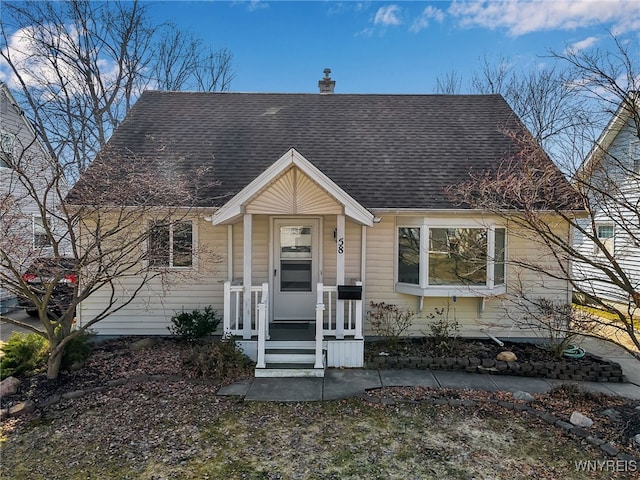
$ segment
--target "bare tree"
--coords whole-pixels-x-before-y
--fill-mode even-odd
[[[549,65],[542,67],[534,67],[527,71],[515,70],[513,64],[506,58],[498,56],[493,59],[485,55],[479,62],[479,69],[471,76],[469,93],[502,95],[524,124],[546,151],[554,153],[554,159],[559,166],[573,165],[576,156],[582,158],[586,152],[584,144],[578,141],[593,133],[595,127],[591,116],[582,109],[582,99],[578,94],[571,82],[567,81],[565,70],[558,65]],[[461,77],[450,71],[445,80],[437,79],[438,91],[442,93],[460,93],[446,91],[452,82],[459,87],[462,83]]]
[[[607,150],[603,150],[573,174],[573,188],[568,187],[560,170],[551,162],[535,138],[506,131],[520,146],[519,151],[506,158],[495,171],[473,174],[473,179],[449,189],[449,194],[460,203],[484,210],[508,220],[511,230],[537,242],[552,254],[555,268],[549,269],[548,258],[512,258],[511,265],[569,282],[575,293],[579,294],[602,312],[614,317],[615,322],[597,315],[578,321],[574,318],[564,324],[563,335],[585,334],[622,345],[639,358],[640,338],[634,318],[640,310],[640,279],[633,267],[634,255],[640,245],[640,172],[637,165],[630,168],[628,155],[617,157]],[[628,90],[621,102],[621,109],[634,108],[625,117],[635,132],[637,141],[638,95]],[[604,238],[599,228],[603,218],[614,225],[620,239],[614,253],[608,238]],[[566,225],[574,234],[559,233],[558,224]],[[516,297],[513,301],[522,303],[523,293],[512,289]],[[599,293],[604,288],[613,294],[607,298]],[[595,144],[593,149],[601,149],[600,144]],[[528,300],[531,306],[535,306],[535,301]]]
[[[167,25],[157,49],[154,62],[151,67],[151,76],[160,89],[167,90],[227,91],[234,76],[231,69],[232,55],[228,49],[213,51],[204,48],[202,40],[171,25]]]
[[[139,2],[93,2],[86,0],[60,2],[3,2],[0,44],[0,58],[9,78],[8,83],[25,112],[33,122],[38,136],[53,157],[74,168],[74,179],[86,168],[130,109],[138,95],[146,88],[174,89],[227,90],[233,77],[231,53],[225,49],[217,51],[207,49],[202,41],[167,24],[152,25],[145,5]]]
[[[29,302],[37,312],[40,322],[39,327],[4,316],[0,318],[43,336],[49,342],[48,378],[57,378],[65,348],[71,340],[87,331],[98,322],[134,301],[140,292],[153,281],[168,287],[167,276],[181,275],[167,268],[168,246],[163,243],[163,232],[197,219],[195,206],[199,189],[198,180],[205,172],[185,178],[180,174],[158,175],[165,167],[152,159],[131,155],[126,158],[115,158],[106,147],[96,161],[69,194],[64,171],[55,160],[33,154],[34,150],[25,145],[21,153],[8,160],[7,167],[13,183],[10,190],[2,195],[0,212],[0,284]],[[178,250],[174,239],[172,261],[192,261],[199,256],[207,256],[207,264],[217,259],[216,254],[201,247],[195,252],[187,232],[186,239]],[[97,291],[104,297],[104,304],[80,325],[75,325],[75,312],[79,303]],[[42,242],[32,242],[31,225],[24,222],[26,216],[22,208],[27,203],[36,204],[42,219]],[[34,283],[24,274],[27,265],[29,274],[42,280]],[[159,142],[157,147],[166,153],[168,144]],[[43,264],[37,260],[44,255],[50,260]],[[204,274],[202,267],[200,273],[189,271],[190,276]],[[61,287],[66,287],[64,296],[60,295]],[[178,197],[181,205],[174,205]]]
[[[448,71],[443,79],[439,78],[440,77],[436,78],[436,92],[442,94],[459,94],[461,89],[462,77],[453,69]]]
[[[544,261],[537,262],[531,259],[516,259],[512,264],[569,282],[578,296],[592,303],[601,313],[618,321],[611,322],[600,316],[568,319],[564,333],[569,337],[578,331],[620,344],[631,351],[640,350],[640,338],[632,318],[640,312],[640,279],[634,262],[640,245],[640,160],[633,161],[630,150],[640,140],[640,112],[638,92],[640,88],[639,56],[637,38],[627,42],[610,35],[614,47],[611,51],[566,49],[561,52],[552,52],[544,61],[552,63],[525,73],[515,71],[507,60],[501,57],[494,61],[485,57],[471,83],[472,92],[503,95],[532,135],[524,136],[511,131],[504,131],[519,143],[520,151],[504,158],[499,168],[492,172],[472,173],[472,180],[449,189],[449,194],[462,203],[494,213],[506,219],[530,239],[535,239],[555,254],[554,263],[559,267],[552,272]],[[610,121],[625,129],[626,147],[611,148],[612,132],[600,133]],[[605,219],[617,233],[614,253],[611,238],[603,238],[601,224]],[[539,299],[528,298],[524,317],[534,318],[529,313],[541,306]],[[564,223],[573,235],[557,235],[552,218]],[[569,191],[563,187],[563,175],[575,188]],[[512,288],[521,304],[527,295]],[[555,164],[550,162],[545,152],[549,153]],[[602,290],[610,293],[603,299]]]

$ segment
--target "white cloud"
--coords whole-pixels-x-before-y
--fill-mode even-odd
[[[553,30],[568,30],[613,22],[615,28],[627,31],[640,21],[640,11],[637,0],[557,0],[551,1],[533,0],[492,1],[477,0],[473,1],[454,1],[447,12],[457,18],[462,27],[483,27],[492,29],[501,28],[506,29],[511,36],[518,36],[533,32]]]
[[[374,23],[375,25],[392,26],[397,26],[402,23],[399,15],[400,13],[400,8],[396,5],[390,5],[383,7],[379,8],[375,16]]]
[[[591,36],[589,37],[577,42],[575,42],[567,47],[566,52],[571,53],[577,53],[581,51],[589,48],[596,44],[599,40],[595,37]]]
[[[267,8],[269,7],[269,4],[263,1],[259,0],[251,0],[248,5],[247,8],[248,11],[251,12]]]
[[[427,6],[423,11],[419,17],[413,22],[410,28],[410,32],[416,33],[427,28],[429,25],[431,20],[435,20],[440,23],[444,20],[445,15],[443,11],[432,6]]]
[[[47,24],[37,27],[31,26],[16,31],[9,37],[5,51],[18,71],[22,82],[28,87],[41,91],[43,95],[50,97],[60,83],[62,77],[65,81],[65,89],[72,95],[81,95],[87,80],[81,75],[73,64],[74,60],[73,54],[69,56],[63,54],[78,51],[78,33],[73,26],[63,27]],[[99,58],[97,61],[103,85],[113,83],[119,65],[109,59]],[[10,88],[19,89],[23,86],[4,59],[0,63],[0,76]],[[57,55],[51,55],[54,51],[52,45],[61,54]]]

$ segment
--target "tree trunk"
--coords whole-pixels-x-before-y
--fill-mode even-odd
[[[47,378],[51,380],[51,379],[55,379],[58,377],[62,358],[64,350],[57,347],[54,347],[51,352],[48,359]]]

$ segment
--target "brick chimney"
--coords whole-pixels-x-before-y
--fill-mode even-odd
[[[325,67],[324,71],[325,77],[318,82],[319,90],[319,94],[334,94],[335,81],[330,78],[331,69]]]

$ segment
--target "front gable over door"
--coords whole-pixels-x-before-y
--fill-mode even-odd
[[[306,175],[296,167],[291,167],[248,203],[245,208],[245,213],[279,215],[308,215],[343,214],[343,208],[338,202]]]
[[[294,149],[291,149],[222,207],[212,216],[213,225],[236,223],[244,213],[276,215],[300,215],[343,214],[362,225],[373,226],[373,215]]]

